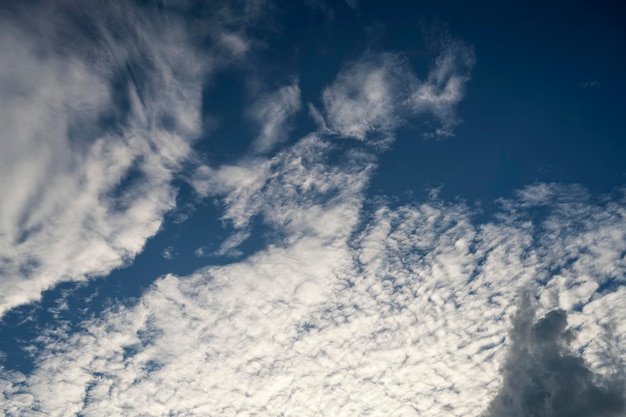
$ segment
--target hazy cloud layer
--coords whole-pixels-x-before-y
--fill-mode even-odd
[[[0,156],[0,265],[0,314],[14,306],[37,299],[42,291],[61,281],[81,280],[89,276],[103,275],[131,260],[161,225],[163,214],[175,205],[175,192],[171,181],[191,152],[190,144],[201,130],[201,97],[203,85],[214,69],[242,55],[242,34],[232,33],[232,27],[242,27],[255,16],[246,8],[241,12],[224,7],[203,22],[209,29],[183,21],[176,9],[135,6],[126,2],[67,2],[39,2],[23,8],[17,1],[2,12],[0,26],[0,55],[4,64],[0,70],[1,111]],[[199,41],[215,38],[214,48],[199,50]],[[229,31],[221,30],[222,25],[229,25]]]

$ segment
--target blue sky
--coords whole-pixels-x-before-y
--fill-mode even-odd
[[[626,269],[626,165],[623,68],[626,39],[621,8],[606,2],[535,5],[454,2],[190,1],[179,2],[8,2],[0,7],[0,193],[0,412],[5,416],[186,415],[349,416],[623,416],[626,412],[624,273]]]

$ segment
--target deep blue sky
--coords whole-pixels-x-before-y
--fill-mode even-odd
[[[363,2],[356,13],[346,7],[336,7],[332,19],[316,8],[288,6],[279,12],[279,30],[267,36],[267,49],[260,52],[266,66],[260,73],[269,82],[280,83],[298,74],[304,100],[319,103],[319,92],[342,64],[366,51],[403,51],[418,74],[424,74],[431,58],[424,36],[442,25],[474,47],[477,61],[466,96],[459,106],[459,114],[463,122],[456,130],[456,137],[440,141],[421,141],[419,123],[401,131],[391,151],[383,155],[372,188],[395,194],[407,191],[420,192],[426,187],[442,186],[444,195],[461,197],[471,201],[480,200],[485,204],[520,187],[537,181],[579,183],[599,192],[609,192],[624,183],[625,175],[623,132],[626,122],[622,103],[625,32],[622,20],[625,11],[617,4],[582,2],[550,2],[539,7],[528,4],[480,4],[461,2],[398,2],[389,3]],[[231,109],[207,146],[222,157],[236,155],[246,141],[242,136],[234,109],[242,103],[246,88],[241,81],[242,74],[222,74],[210,91],[216,95],[208,109]]]

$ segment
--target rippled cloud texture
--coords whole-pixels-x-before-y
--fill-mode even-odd
[[[292,119],[304,108],[297,81],[260,96],[246,113],[258,130],[249,153],[231,163],[195,165],[188,178],[198,196],[216,199],[223,210],[221,219],[234,230],[217,251],[232,254],[250,234],[255,220],[267,227],[267,245],[226,265],[209,265],[188,276],[163,275],[133,303],[113,307],[79,324],[79,332],[61,326],[43,331],[32,351],[36,367],[29,373],[0,369],[0,402],[6,416],[490,416],[621,416],[624,412],[623,348],[626,335],[626,293],[620,283],[626,271],[626,192],[597,197],[576,185],[535,183],[498,202],[498,211],[486,220],[477,207],[439,198],[435,189],[428,200],[397,203],[383,195],[366,195],[379,160],[380,140],[390,146],[396,129],[412,118],[434,116],[440,125],[431,136],[450,136],[458,121],[455,114],[475,60],[471,47],[460,41],[446,40],[423,81],[400,54],[371,52],[345,65],[321,93],[321,108],[308,107],[319,128],[288,142]],[[39,297],[41,291],[61,281],[102,275],[132,259],[161,225],[164,213],[175,206],[173,179],[193,155],[192,144],[202,127],[199,92],[213,70],[248,53],[244,27],[260,13],[257,9],[223,10],[209,31],[196,33],[170,12],[146,17],[145,10],[111,3],[90,9],[87,17],[98,23],[102,12],[120,25],[106,28],[94,24],[96,47],[77,46],[77,50],[38,52],[32,36],[16,26],[2,25],[2,55],[15,56],[15,66],[2,67],[3,90],[11,93],[3,103],[2,164],[2,193],[10,198],[2,200],[2,311]],[[198,36],[217,45],[207,50],[194,46]],[[55,20],[50,33],[73,23]]]
[[[185,278],[169,275],[159,279],[134,307],[114,309],[101,318],[84,323],[84,332],[65,336],[49,335],[33,375],[4,374],[4,390],[8,410],[16,415],[25,410],[40,410],[49,415],[168,415],[381,415],[478,415],[489,406],[489,398],[501,389],[490,415],[531,416],[533,410],[500,412],[515,384],[525,384],[511,373],[518,367],[537,385],[577,372],[574,368],[537,373],[552,359],[573,362],[585,378],[617,372],[609,345],[623,343],[624,290],[596,291],[616,274],[623,274],[624,200],[594,203],[579,189],[544,184],[526,189],[513,200],[503,202],[499,220],[478,224],[468,206],[437,201],[393,207],[381,203],[361,227],[359,219],[363,189],[373,163],[371,156],[350,151],[343,162],[334,166],[324,162],[333,145],[313,134],[269,161],[267,179],[249,202],[282,236],[273,245],[242,261],[228,266],[207,268]],[[557,313],[554,334],[546,327],[545,341],[527,335],[529,326],[515,318],[511,349],[507,357],[505,338],[520,286],[544,280],[539,295],[543,308],[557,306],[569,311],[571,323],[580,326],[578,337],[570,343],[585,350],[592,372],[575,353],[559,356],[565,313]],[[605,409],[621,411],[619,386],[610,385],[617,405]],[[612,322],[614,327],[610,341],[596,338]],[[506,390],[500,386],[499,365],[504,360]],[[541,218],[532,218],[536,208],[546,209]],[[541,334],[542,322],[533,327],[533,334]],[[606,259],[589,255],[601,251]],[[593,395],[594,385],[585,388]]]

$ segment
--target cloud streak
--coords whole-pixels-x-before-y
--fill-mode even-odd
[[[429,132],[426,136],[437,137],[453,136],[453,128],[458,122],[455,113],[455,107],[463,99],[465,83],[470,79],[470,72],[474,65],[475,60],[472,48],[460,42],[451,40],[443,43],[425,81],[419,79],[413,72],[408,62],[401,54],[387,53],[368,53],[355,62],[348,65],[341,71],[334,83],[325,89],[322,96],[328,127],[340,135],[363,140],[377,134],[389,137],[395,129],[417,115],[433,115],[440,125],[434,132]]]
[[[505,340],[508,315],[513,312],[520,286],[534,286],[539,298],[538,312],[562,308],[579,329],[578,339],[571,341],[571,350],[584,349],[589,371],[602,376],[625,357],[622,349],[611,360],[602,360],[603,345],[591,343],[603,323],[626,314],[623,286],[607,292],[584,289],[591,273],[607,267],[610,259],[585,256],[608,247],[619,253],[624,242],[623,201],[615,198],[593,203],[581,188],[541,184],[522,190],[515,198],[501,202],[501,211],[491,222],[477,223],[473,211],[462,203],[449,204],[438,200],[395,207],[380,203],[373,211],[363,212],[364,190],[375,161],[370,154],[337,148],[331,138],[310,135],[266,161],[261,175],[246,192],[225,191],[231,200],[225,211],[242,195],[244,204],[234,217],[244,225],[250,216],[259,216],[276,234],[268,247],[232,265],[207,268],[187,277],[166,276],[156,281],[135,306],[115,308],[101,318],[84,323],[84,331],[76,334],[50,333],[45,339],[47,348],[39,352],[35,371],[31,375],[3,374],[6,407],[16,413],[36,409],[53,416],[77,413],[84,415],[213,415],[262,414],[407,416],[478,415],[501,399],[499,364],[511,364]],[[526,334],[535,333],[514,349],[530,349],[539,361],[567,335],[563,313],[556,310],[537,323],[526,313]],[[614,337],[618,347],[626,334],[622,321],[615,320]],[[595,276],[599,287],[609,280],[609,275]],[[616,263],[612,273],[623,274],[626,266]],[[569,304],[572,299],[580,300],[582,306]]]
[[[222,24],[243,26],[254,18],[249,10],[241,16],[224,6],[206,22],[210,31],[184,21],[179,11],[113,2],[80,4],[64,2],[54,7],[43,2],[30,7],[15,6],[2,16],[0,54],[9,64],[0,68],[0,89],[2,93],[0,152],[0,268],[3,278],[0,284],[0,315],[12,307],[38,299],[41,292],[62,281],[74,281],[107,274],[113,269],[127,264],[141,251],[146,241],[159,230],[164,214],[175,206],[176,189],[172,185],[172,180],[192,154],[191,144],[202,130],[201,106],[203,85],[214,71],[245,52],[241,47],[222,48],[224,38],[234,45],[236,36],[220,28]],[[200,49],[200,40],[214,38],[216,47]]]

